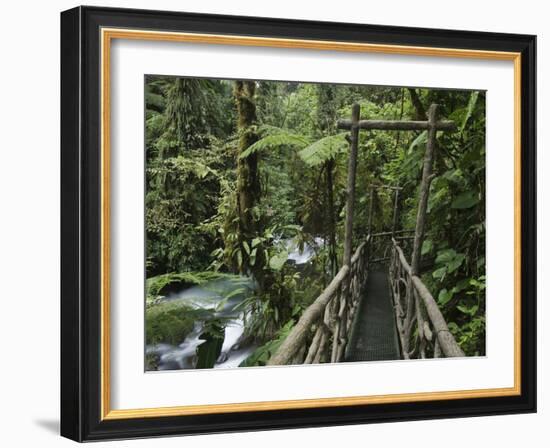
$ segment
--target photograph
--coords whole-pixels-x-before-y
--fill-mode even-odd
[[[148,74],[144,76],[145,164],[145,297],[134,298],[145,302],[145,371],[220,369],[349,362],[395,362],[433,358],[486,356],[486,186],[486,92],[482,90],[302,82],[275,80],[194,78]]]
[[[35,315],[49,325],[60,320],[59,359],[60,367],[42,369],[52,375],[59,371],[60,435],[78,442],[167,437],[254,431],[346,426],[334,441],[353,440],[352,425],[369,424],[369,437],[376,442],[388,439],[374,436],[381,423],[430,425],[432,437],[447,441],[457,418],[485,417],[475,436],[484,443],[495,443],[494,434],[513,442],[524,433],[505,434],[499,415],[537,413],[539,356],[537,308],[538,204],[537,143],[537,33],[511,19],[525,16],[521,9],[499,14],[492,25],[466,8],[455,8],[451,16],[434,8],[411,14],[399,6],[378,18],[372,9],[350,8],[316,18],[307,7],[292,18],[224,5],[218,12],[75,6],[60,13],[60,89],[34,89],[60,97],[60,128],[46,123],[60,142],[61,163],[46,172],[60,172],[58,219],[60,264],[60,285],[61,316]],[[12,263],[19,269],[30,261],[19,240],[12,238],[22,262]],[[410,431],[394,431],[398,443],[410,445]],[[36,226],[36,219],[21,220],[17,213],[5,221]],[[437,15],[438,21],[424,20],[426,11]],[[32,198],[41,190],[27,182]],[[291,430],[291,447],[300,443]]]

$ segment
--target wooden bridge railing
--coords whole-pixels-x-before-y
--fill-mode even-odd
[[[269,365],[305,364],[341,361],[345,351],[352,322],[360,300],[362,290],[367,280],[368,266],[368,257],[370,237],[367,237],[366,241],[359,245],[351,259],[350,265],[344,265],[330,283],[314,302],[306,309],[297,323],[276,352],[269,361]]]
[[[414,275],[401,247],[397,244],[396,240],[392,239],[393,244],[389,272],[397,327],[404,359],[409,359],[413,357],[461,357],[465,356],[454,337],[449,330],[446,322],[435,300],[427,288],[418,276]],[[416,332],[412,331],[416,327]]]

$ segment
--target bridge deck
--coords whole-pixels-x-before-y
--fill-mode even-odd
[[[345,361],[349,362],[358,361],[392,360],[401,359],[393,310],[391,302],[387,273],[384,266],[378,266],[369,272],[367,284],[353,323],[350,340],[345,355]]]

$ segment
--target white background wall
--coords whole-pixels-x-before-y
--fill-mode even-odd
[[[0,120],[0,319],[0,442],[4,446],[67,446],[72,442],[58,437],[59,391],[59,63],[59,12],[79,4],[71,1],[58,0],[49,2],[23,1],[3,2],[1,15]],[[539,206],[539,413],[535,415],[492,417],[279,431],[118,442],[108,446],[165,447],[191,443],[197,447],[299,446],[314,443],[318,446],[360,445],[381,446],[431,446],[446,447],[485,446],[513,447],[522,446],[547,447],[550,439],[550,395],[546,386],[547,359],[542,356],[549,342],[549,332],[543,329],[542,321],[550,319],[549,308],[543,306],[543,299],[548,293],[550,272],[544,254],[550,252],[550,237],[544,237],[542,230],[548,225],[550,208],[544,194],[550,188],[550,159],[545,152],[546,123],[550,120],[550,96],[545,84],[550,56],[546,39],[550,35],[549,12],[545,10],[545,2],[532,0],[488,2],[465,0],[458,2],[395,0],[370,4],[366,1],[333,2],[284,0],[265,2],[250,0],[198,0],[112,1],[86,2],[97,5],[320,20],[538,34],[538,184]]]

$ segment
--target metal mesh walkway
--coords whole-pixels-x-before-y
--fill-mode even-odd
[[[380,266],[379,270],[370,270],[369,275],[364,293],[353,323],[350,340],[345,355],[345,361],[349,362],[358,361],[392,360],[400,359],[400,352],[388,283],[387,273],[384,266]]]

